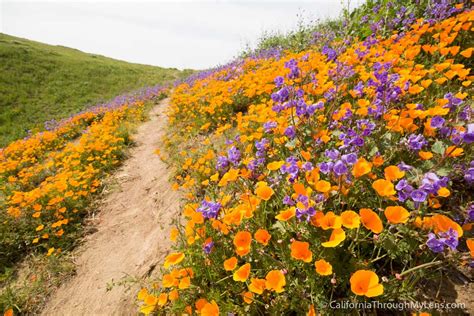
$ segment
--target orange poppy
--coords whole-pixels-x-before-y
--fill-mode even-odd
[[[246,263],[234,272],[233,276],[233,280],[236,281],[245,282],[248,278],[250,274],[250,271],[251,267],[250,263]]]
[[[261,244],[266,246],[271,238],[271,236],[266,229],[258,229],[254,235],[255,240]]]
[[[400,206],[390,206],[386,208],[384,212],[385,216],[390,223],[395,224],[402,223],[406,223],[408,220],[410,214],[404,207]]]
[[[248,287],[249,290],[254,293],[258,294],[262,294],[265,289],[266,280],[264,279],[252,278],[251,281],[250,285]]]
[[[395,195],[396,191],[395,192],[394,185],[390,181],[383,179],[379,179],[375,181],[374,181],[372,185],[372,186],[375,190],[380,196],[391,196]]]
[[[184,259],[185,255],[186,254],[179,252],[175,252],[177,253],[172,253],[167,256],[164,263],[164,267],[167,268],[172,265],[174,265],[178,264]]]
[[[317,180],[315,187],[317,191],[324,193],[329,192],[331,190],[331,186],[330,182],[323,180],[319,180],[318,182]]]
[[[295,259],[300,260],[306,262],[311,262],[312,260],[312,253],[310,249],[309,248],[309,244],[308,242],[294,241],[291,245],[291,256]]]
[[[322,217],[320,217],[318,222],[321,228],[324,230],[332,229],[341,228],[341,220],[340,216],[335,215],[334,212],[329,211]]]
[[[235,246],[235,250],[238,255],[242,257],[250,252],[250,248],[252,237],[250,233],[246,231],[239,231],[235,236],[233,240],[234,246]]]
[[[352,175],[357,178],[369,173],[370,172],[372,167],[372,163],[367,161],[365,158],[362,157],[358,159],[358,160],[354,165],[352,172]]]
[[[384,171],[385,178],[390,181],[396,180],[401,178],[404,177],[405,173],[405,171],[400,170],[398,166],[396,166],[392,165],[385,168]]]
[[[267,273],[265,280],[266,280],[265,286],[267,290],[268,289],[277,292],[275,293],[280,293],[284,291],[284,287],[286,284],[286,282],[284,274],[279,270],[273,270]]]
[[[435,232],[437,233],[442,232],[446,232],[450,229],[451,229],[455,230],[458,234],[458,238],[462,237],[463,235],[463,230],[460,225],[446,216],[441,214],[437,214],[431,217],[431,223]]]
[[[251,304],[253,301],[254,294],[251,292],[245,292],[242,294],[244,302],[248,304]]]
[[[315,264],[316,272],[321,275],[324,276],[331,275],[332,273],[332,266],[330,263],[323,259],[321,259],[315,262]]]
[[[235,269],[238,261],[236,257],[232,257],[224,261],[224,269],[227,271],[231,271]]]
[[[218,316],[219,314],[219,308],[216,302],[214,300],[210,303],[206,303],[201,310],[200,313],[201,316]]]
[[[321,243],[323,244],[320,244],[324,247],[329,248],[338,246],[339,244],[345,240],[346,236],[346,235],[343,229],[341,228],[337,228],[333,230],[330,236],[329,241]]]
[[[349,210],[341,213],[340,218],[341,216],[341,222],[343,226],[350,229],[357,228],[360,226],[360,219],[359,215],[355,212],[351,210]]]
[[[296,213],[296,211],[295,207],[294,207],[289,208],[289,209],[281,211],[280,212],[279,214],[275,216],[275,218],[281,221],[287,221],[292,218],[295,217]]]
[[[274,193],[274,190],[268,186],[266,182],[262,181],[257,183],[257,187],[255,191],[255,194],[260,198],[263,200],[268,201]]]
[[[358,270],[352,275],[350,279],[351,289],[354,294],[369,297],[373,297],[377,296],[382,295],[384,290],[383,285],[379,284],[379,278],[375,272],[367,270]]]
[[[474,239],[467,239],[466,242],[466,244],[470,252],[471,257],[473,257],[474,259]]]
[[[376,213],[370,209],[366,208],[364,208],[359,210],[359,214],[361,219],[362,224],[368,229],[372,231],[373,233],[378,234],[383,230],[383,227],[382,222],[380,218],[377,213]]]

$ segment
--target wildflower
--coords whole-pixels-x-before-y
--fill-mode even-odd
[[[323,259],[322,259],[315,261],[315,265],[316,271],[317,273],[323,276],[331,275],[332,273],[332,266],[330,263]]]
[[[400,170],[398,166],[389,166],[384,169],[385,178],[389,181],[391,181],[399,179],[405,176],[405,172]]]
[[[352,175],[356,177],[357,178],[369,173],[370,172],[372,167],[372,163],[368,162],[366,159],[362,157],[361,159],[360,157],[354,165],[352,171]]]
[[[373,232],[373,233],[378,234],[382,232],[383,228],[382,222],[380,218],[377,213],[376,213],[370,209],[366,208],[364,208],[359,210],[359,213],[361,221],[364,226],[365,227]]]
[[[265,246],[268,245],[269,240],[271,239],[271,235],[269,234],[267,230],[263,229],[258,229],[254,235],[255,240],[261,244]]]
[[[413,201],[421,203],[425,201],[426,201],[427,195],[428,194],[424,191],[419,189],[415,190],[413,190],[410,195]]]
[[[375,272],[367,270],[358,270],[352,275],[350,279],[351,289],[354,294],[369,297],[373,297],[377,296],[382,295],[384,290],[383,285],[379,284],[379,278]]]
[[[241,257],[249,253],[250,251],[250,246],[252,237],[250,233],[246,231],[239,231],[235,236],[233,241],[235,248],[236,253]]]
[[[400,206],[390,206],[386,208],[384,212],[385,216],[390,223],[395,224],[401,223],[405,223],[407,222],[409,217],[409,213],[404,207]]]
[[[170,254],[165,258],[164,267],[167,268],[172,265],[175,265],[180,263],[184,259],[185,255],[185,254],[180,252],[176,252]]]
[[[395,194],[396,192],[393,185],[390,181],[383,179],[379,179],[375,181],[374,181],[372,185],[372,186],[380,196],[391,196]]]
[[[266,280],[265,285],[266,289],[272,290],[276,292],[276,293],[280,293],[284,291],[284,287],[286,284],[286,282],[284,274],[279,270],[273,270],[267,273],[265,280]]]
[[[211,303],[206,303],[201,310],[200,313],[201,316],[218,316],[219,314],[219,308],[217,304],[213,299]]]
[[[223,266],[224,264],[224,269],[227,271],[231,271],[235,269],[238,261],[236,257],[232,257],[224,261]]]
[[[340,217],[341,219],[341,224],[345,227],[350,229],[357,228],[360,226],[360,219],[359,215],[356,212],[349,210],[341,213]]]
[[[266,280],[264,279],[252,278],[251,281],[250,285],[248,287],[249,291],[250,291],[256,294],[262,294],[266,287]]]
[[[249,276],[251,267],[250,263],[246,263],[234,272],[233,276],[233,280],[236,281],[245,282]]]
[[[445,121],[442,117],[438,116],[435,116],[431,118],[431,127],[434,128],[439,128],[443,126],[445,122]]]
[[[438,233],[439,238],[433,233],[428,233],[428,239],[426,244],[432,251],[436,253],[440,253],[444,251],[445,246],[447,246],[453,250],[456,250],[458,243],[458,235],[455,229],[450,229],[446,232],[442,232]]]
[[[272,188],[268,186],[266,182],[259,182],[258,184],[257,182],[257,187],[255,190],[255,194],[260,198],[266,201],[268,201],[274,193],[273,189]]]
[[[310,249],[309,248],[309,243],[305,242],[295,241],[291,243],[291,254],[292,258],[306,262],[311,262],[312,260],[312,253]]]
[[[217,202],[202,200],[200,207],[196,211],[202,213],[205,218],[217,218],[218,213],[222,206],[219,202]]]
[[[345,240],[346,236],[346,235],[343,229],[339,228],[336,228],[335,230],[334,228],[330,236],[329,241],[325,242],[324,241],[321,245],[326,248],[330,248],[338,246],[341,243]]]

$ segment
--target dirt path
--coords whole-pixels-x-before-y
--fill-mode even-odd
[[[136,315],[136,309],[133,305],[135,294],[122,286],[116,286],[110,291],[106,291],[108,282],[121,280],[126,275],[145,277],[157,263],[162,262],[169,250],[169,235],[170,223],[177,213],[179,198],[176,192],[171,190],[171,186],[168,182],[169,174],[167,167],[154,152],[157,147],[166,123],[164,111],[168,104],[168,99],[164,99],[150,111],[150,120],[141,125],[134,136],[138,144],[131,150],[130,157],[114,176],[120,187],[105,197],[101,204],[96,227],[97,232],[89,236],[77,252],[77,275],[63,285],[53,294],[44,310],[42,315]]]

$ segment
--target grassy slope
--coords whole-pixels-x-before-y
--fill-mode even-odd
[[[133,64],[83,52],[73,49],[60,46],[52,46],[7,35],[0,33],[0,148],[15,139],[26,136],[28,130],[43,127],[43,123],[48,120],[64,118],[83,109],[88,105],[107,100],[117,95],[149,85],[153,85],[180,77],[188,73],[173,69],[168,69],[145,65]]]

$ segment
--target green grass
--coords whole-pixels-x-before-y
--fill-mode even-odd
[[[42,129],[45,121],[53,119],[61,119],[99,102],[106,101],[118,95],[138,89],[145,86],[154,85],[186,76],[191,71],[180,71],[173,68],[169,69],[145,65],[129,63],[97,55],[84,53],[78,50],[60,46],[53,46],[15,37],[0,33],[0,148],[12,141],[26,136],[29,130],[35,130]]]

